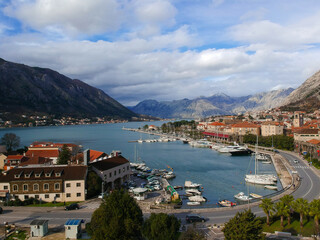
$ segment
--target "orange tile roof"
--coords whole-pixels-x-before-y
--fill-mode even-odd
[[[93,150],[90,149],[90,161],[92,161],[99,158],[100,157],[104,154],[106,154],[104,152]]]
[[[214,126],[225,126],[227,125],[221,122],[212,122],[207,125]]]
[[[248,122],[240,122],[242,123],[237,123],[232,125],[233,128],[259,128],[260,126],[256,124]]]
[[[283,126],[283,123],[276,122],[272,122],[268,121],[269,122],[263,122],[262,125],[270,125]]]
[[[59,151],[57,149],[53,149],[51,150],[29,150],[26,152],[26,156],[33,157],[33,156],[44,157],[50,158],[51,157],[55,158],[59,156]]]
[[[7,158],[7,160],[20,160],[25,156],[21,155],[8,155]]]
[[[319,145],[320,144],[320,140],[314,139],[312,139],[306,142],[316,145]]]

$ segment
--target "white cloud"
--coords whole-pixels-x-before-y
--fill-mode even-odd
[[[57,32],[60,31],[66,34],[74,35],[83,34],[87,35],[104,33],[108,31],[116,30],[119,26],[122,20],[120,12],[120,7],[116,0],[67,0],[69,1],[61,0],[27,0],[23,1],[17,0],[13,0],[11,5],[4,8],[4,12],[9,16],[19,19],[23,24],[39,31]]]

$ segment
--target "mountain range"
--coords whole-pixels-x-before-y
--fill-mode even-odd
[[[283,110],[298,111],[296,110],[311,112],[320,109],[320,71],[318,71],[304,82],[304,83],[290,94],[286,99],[282,108]]]
[[[294,89],[289,87],[288,89],[274,90],[275,91],[266,92],[240,97],[231,97],[225,94],[218,94],[208,97],[200,97],[192,100],[186,99],[170,101],[163,101],[159,102],[155,100],[145,100],[132,107],[127,107],[136,113],[165,118],[193,118],[206,117],[216,115],[238,114],[250,111],[263,110],[280,106],[288,96]]]
[[[109,96],[101,90],[93,87],[77,79],[71,79],[57,72],[50,69],[35,67],[31,67],[21,64],[14,63],[6,61],[0,58],[0,92],[1,96],[0,101],[0,112],[6,112],[22,114],[35,113],[52,114],[57,115],[81,117],[101,116],[113,118],[126,119],[130,119],[139,115],[131,111]]]

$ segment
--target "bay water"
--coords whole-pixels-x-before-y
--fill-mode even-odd
[[[234,201],[233,196],[240,192],[264,195],[270,194],[274,191],[266,189],[262,186],[246,184],[244,180],[244,175],[254,171],[254,159],[250,156],[241,156],[233,157],[227,154],[221,154],[214,150],[207,148],[196,148],[192,147],[188,144],[183,144],[182,141],[166,142],[156,142],[146,143],[128,142],[140,139],[149,139],[158,138],[158,136],[123,130],[122,127],[129,128],[135,128],[142,127],[147,124],[152,124],[160,127],[164,122],[129,122],[127,123],[58,126],[2,129],[0,131],[0,138],[6,133],[14,133],[21,138],[21,143],[19,147],[28,146],[35,141],[45,141],[67,143],[73,143],[82,145],[84,149],[88,148],[109,153],[113,150],[120,150],[125,158],[133,162],[138,158],[145,162],[150,168],[165,169],[170,170],[169,167],[173,169],[176,175],[175,179],[168,181],[173,185],[183,185],[186,180],[198,183],[201,183],[204,191],[203,196],[209,200],[204,206],[216,206],[216,203],[220,200],[226,199]],[[273,164],[259,164],[260,171],[269,173],[276,174]],[[278,189],[282,188],[278,180]]]

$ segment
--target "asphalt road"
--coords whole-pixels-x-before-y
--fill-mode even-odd
[[[89,223],[94,210],[98,205],[101,200],[97,199],[96,201],[86,204],[80,210],[66,211],[61,208],[57,208],[13,207],[4,207],[4,212],[0,216],[0,224],[5,222],[14,223],[18,225],[29,225],[32,220],[37,219],[48,219],[50,225],[61,226],[69,219],[82,219]],[[285,152],[281,152],[281,155],[284,156],[297,172],[300,177],[301,185],[292,195],[296,198],[304,198],[310,201],[315,198],[319,198],[320,181],[320,177],[307,165],[306,161],[302,161],[300,158]],[[223,211],[211,211],[199,213],[203,216],[208,219],[207,224],[220,224],[226,222],[231,218],[240,210],[227,208]],[[263,210],[256,206],[247,206],[258,216],[264,216]],[[192,213],[190,209],[190,212],[178,213],[175,215],[182,220],[182,224],[185,224],[185,216]],[[149,216],[149,214],[145,214],[145,218]],[[299,161],[296,163],[293,161],[295,160]]]

